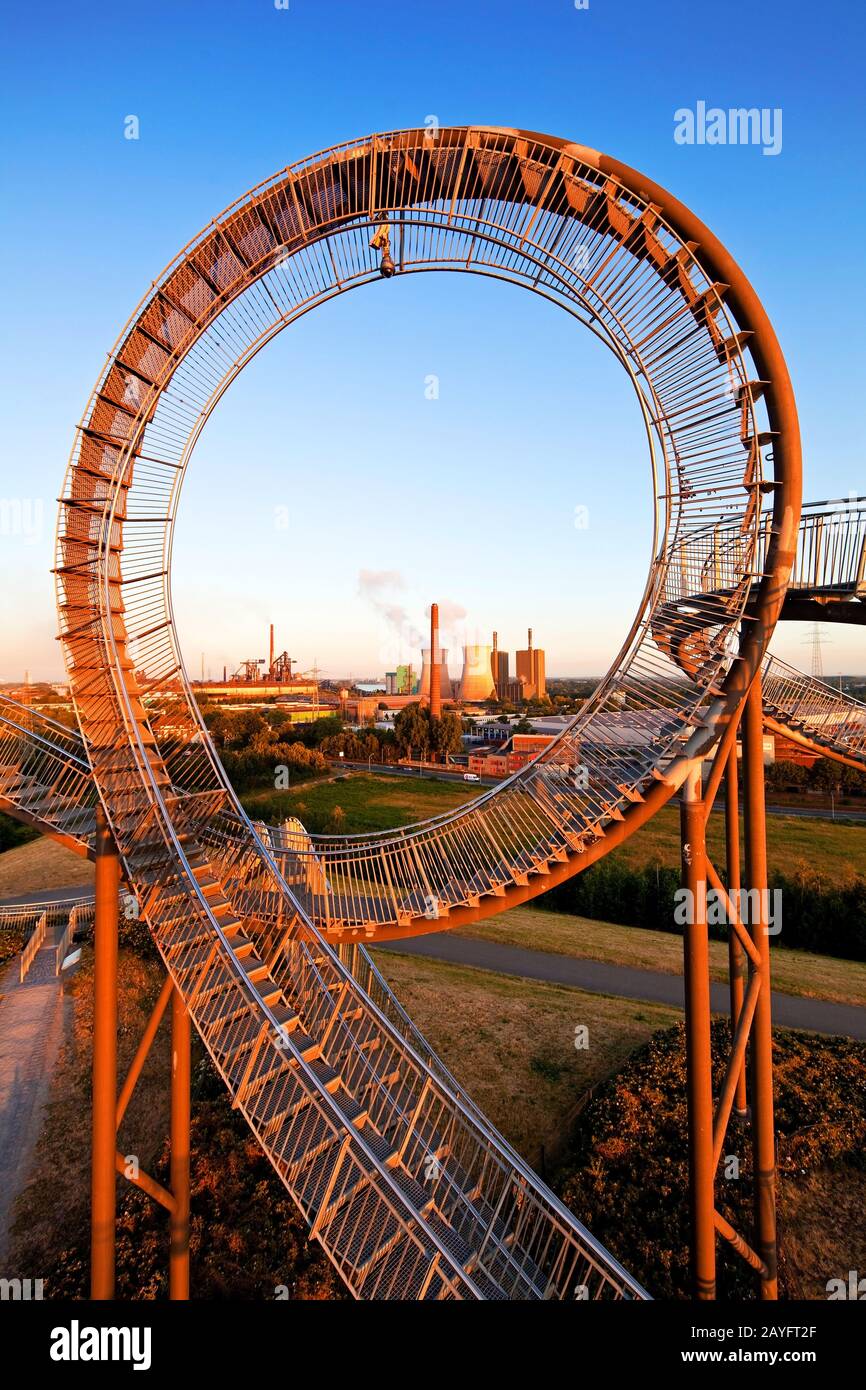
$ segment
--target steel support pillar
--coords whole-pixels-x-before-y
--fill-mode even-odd
[[[120,863],[113,837],[101,805],[96,814],[95,869],[94,990],[92,1085],[91,1230],[91,1299],[112,1300],[115,1291],[116,1173],[125,1171],[123,1159],[117,1150],[117,1133],[171,994],[172,1033],[170,1193],[144,1173],[131,1180],[170,1210],[169,1293],[172,1300],[187,1300],[189,1294],[190,1145],[191,1019],[178,990],[167,981],[156,1004],[120,1094],[117,1085],[117,984]]]
[[[191,1023],[189,1013],[176,987],[172,992],[172,1055],[170,1157],[170,1181],[173,1204],[170,1220],[170,1299],[187,1300],[189,1295],[190,1152]]]
[[[755,1193],[754,1205],[755,1247],[767,1270],[759,1276],[761,1299],[774,1299],[778,1297],[776,1243],[774,1110],[771,1017],[769,915],[767,885],[766,822],[763,747],[762,688],[760,671],[751,685],[742,720],[746,870],[748,885],[757,899],[758,910],[751,913],[751,934],[760,960],[761,987],[758,995],[750,1041],[750,1068],[753,1154]]]
[[[94,995],[92,1087],[91,1238],[91,1299],[110,1300],[114,1294],[115,1262],[117,1050],[117,971],[120,870],[118,853],[102,806],[98,804],[96,815],[95,866]]]
[[[684,930],[685,1017],[691,1229],[691,1263],[694,1294],[701,1301],[715,1298],[715,1234],[712,1069],[710,1021],[710,994],[705,823],[700,764],[694,765],[681,790],[682,884],[689,891],[687,919]]]
[[[727,885],[734,907],[738,905],[741,882],[739,815],[739,787],[737,746],[734,740],[729,750],[726,762],[726,800],[725,804]],[[742,1010],[747,972],[747,965],[745,953],[735,931],[731,927],[728,938],[730,1003],[732,1038],[735,1034],[738,1021]],[[747,1117],[747,1104],[745,1062],[739,1071],[733,1106],[733,1114],[742,1121]]]

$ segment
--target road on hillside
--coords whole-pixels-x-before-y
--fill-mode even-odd
[[[682,1010],[684,1006],[683,977],[519,947],[444,932],[409,938],[373,948],[377,951],[416,956],[587,991],[669,1005]],[[772,992],[774,1025],[866,1040],[866,1008]],[[730,1004],[728,984],[711,983],[711,1007],[716,1014],[727,1014]]]

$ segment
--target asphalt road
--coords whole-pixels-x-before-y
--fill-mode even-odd
[[[395,765],[345,761],[345,762],[331,764],[335,769],[340,768],[355,772],[359,771],[376,775],[394,776],[400,778],[427,778],[460,783],[466,781],[467,787],[482,785],[488,787],[496,786],[503,779],[478,777],[471,782],[465,780],[463,770],[450,771],[427,768],[420,770],[414,767],[407,767]]]
[[[411,938],[378,947],[382,951],[392,951],[605,994],[664,1004],[683,1009],[683,977],[571,957],[446,933]],[[775,1025],[866,1040],[866,1008],[792,996],[772,991],[773,1017]],[[726,1013],[730,1007],[727,985],[712,983],[711,1002],[714,1013]]]

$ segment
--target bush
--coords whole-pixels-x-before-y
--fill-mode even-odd
[[[0,812],[0,852],[10,849],[38,838],[40,832]]]
[[[688,1262],[689,1228],[684,1028],[681,1024],[660,1032],[590,1099],[577,1123],[568,1155],[552,1185],[568,1206],[657,1298],[686,1298],[690,1293]],[[847,1166],[863,1170],[866,1121],[862,1100],[865,1045],[843,1038],[821,1038],[784,1032],[773,1037],[778,1181],[801,1184],[804,1176]],[[737,1152],[741,1162],[740,1180],[717,1183],[717,1204],[723,1216],[742,1232],[750,1231],[752,1196],[749,1142],[739,1145],[737,1128],[732,1128],[725,1152]],[[724,1254],[718,1259],[719,1297],[754,1298],[754,1276],[741,1260]],[[730,1040],[729,1022],[717,1019],[712,1026],[714,1094],[719,1094]],[[786,1297],[785,1230],[780,1228],[780,1293]]]

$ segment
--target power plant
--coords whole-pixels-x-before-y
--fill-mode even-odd
[[[508,691],[509,679],[509,658],[508,653],[500,650],[498,644],[498,631],[493,631],[493,646],[491,660],[492,675],[497,698],[501,700],[506,700],[510,698]]]
[[[452,680],[448,665],[448,650],[440,645],[439,604],[430,603],[430,644],[422,649],[420,678],[413,663],[401,664],[385,674],[385,688],[381,695],[360,695],[349,700],[347,691],[343,699],[344,717],[350,717],[349,706],[354,705],[356,718],[373,718],[383,696],[392,709],[414,700],[430,705],[432,717],[441,717],[443,705],[456,701],[469,704],[495,700],[517,705],[523,700],[545,698],[545,651],[534,646],[532,629],[528,630],[528,648],[516,652],[516,674],[510,674],[509,653],[499,648],[499,632],[494,630],[492,645],[475,643],[462,646],[463,666],[459,680]],[[195,683],[202,694],[210,698],[236,700],[243,697],[289,699],[313,697],[318,706],[320,695],[318,668],[299,672],[288,651],[276,652],[274,624],[269,624],[269,658],[244,659],[230,676],[224,666],[221,680],[205,680],[202,666],[202,681]],[[326,693],[324,703],[337,703]]]
[[[491,667],[491,646],[484,644],[470,644],[463,647],[463,671],[460,679],[458,697],[463,703],[480,702],[494,698],[496,694]]]
[[[529,699],[542,699],[546,694],[545,667],[545,654],[543,650],[533,647],[533,635],[531,627],[528,631],[528,644],[527,649],[516,651],[516,675],[523,688],[523,697]]]

